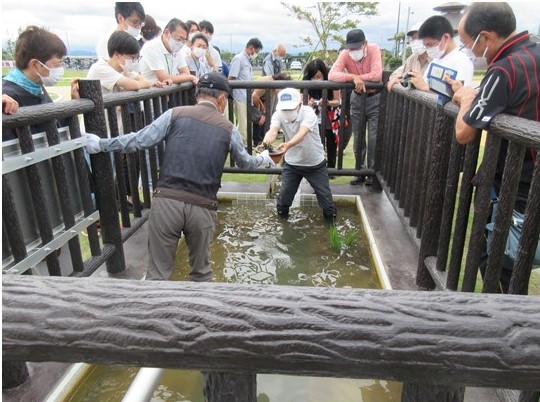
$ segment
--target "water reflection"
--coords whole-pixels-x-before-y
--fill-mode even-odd
[[[291,210],[289,221],[284,221],[275,216],[275,203],[253,203],[249,205],[220,205],[217,228],[211,255],[215,280],[221,282],[255,284],[330,287],[380,288],[367,240],[361,225],[360,218],[354,206],[340,206],[337,224],[338,232],[343,234],[356,229],[359,234],[351,246],[336,251],[331,247],[328,228],[324,223],[318,207],[306,207]],[[257,402],[396,402],[400,399],[401,384],[387,381],[271,375],[258,374],[257,379]],[[136,374],[139,368],[97,367],[70,402],[120,402]],[[151,402],[204,402],[202,374],[197,371],[167,370],[152,397]],[[188,280],[189,267],[187,251],[182,241],[177,254],[177,262],[173,280]]]
[[[302,286],[372,288],[380,288],[379,281],[373,269],[374,265],[369,249],[369,243],[361,225],[360,218],[354,206],[340,206],[336,229],[341,235],[353,231],[357,233],[355,240],[350,246],[337,251],[333,249],[329,237],[329,229],[324,223],[318,207],[304,207],[292,210],[291,215],[287,221],[280,219],[275,213],[275,205],[271,203],[253,203],[249,205],[241,204],[220,206],[216,231],[211,253],[215,281],[221,282],[251,284],[276,284]],[[172,280],[188,280],[189,265],[186,247],[181,243],[177,256],[177,268]]]
[[[257,377],[257,402],[398,402],[401,398],[401,383],[379,380],[344,379],[319,377],[303,377],[279,375],[259,375]],[[69,401],[74,402],[121,402],[126,391],[137,373],[138,368],[113,367],[97,366],[86,382]],[[203,391],[203,375],[197,371],[175,370],[166,370],[150,401],[151,402],[205,402]]]

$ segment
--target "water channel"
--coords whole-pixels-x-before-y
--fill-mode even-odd
[[[352,202],[338,204],[338,217],[334,232],[325,224],[320,211],[313,200],[303,200],[301,208],[293,208],[288,221],[281,219],[275,214],[275,200],[250,200],[221,203],[211,256],[215,281],[232,283],[376,289],[382,286],[375,267],[376,263],[370,249],[369,237],[364,228],[357,206]],[[319,402],[392,402],[400,400],[401,384],[389,381],[308,377],[259,374],[257,378],[257,402],[297,402],[302,401]],[[73,402],[120,402],[140,368],[133,367],[95,366],[89,371],[84,381],[67,401]],[[152,397],[151,402],[167,402],[180,401],[203,402],[203,375],[199,371],[178,370],[166,370]],[[177,270],[171,280],[188,280],[189,268],[186,246],[181,243],[177,255]]]

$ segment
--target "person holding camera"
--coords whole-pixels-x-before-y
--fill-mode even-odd
[[[312,107],[317,115],[319,126],[319,131],[324,134],[324,140],[323,144],[326,152],[327,162],[328,168],[336,168],[337,150],[339,142],[339,129],[341,108],[340,91],[336,90],[328,91],[327,107],[323,108],[322,98],[324,92],[320,89],[310,89],[308,92],[308,105]],[[328,81],[328,74],[329,70],[324,61],[319,58],[315,58],[305,65],[304,69],[303,80],[316,81]],[[326,113],[325,127],[322,127],[322,114]],[[329,176],[333,180],[336,176]]]
[[[423,41],[418,38],[418,32],[422,22],[415,24],[407,34],[410,39],[409,47],[411,47],[412,53],[407,59],[404,64],[395,70],[390,76],[387,85],[388,92],[393,86],[399,82],[404,87],[414,87],[410,81],[411,77],[408,73],[412,71],[423,75],[426,70],[431,60],[426,51],[426,47],[424,46]]]

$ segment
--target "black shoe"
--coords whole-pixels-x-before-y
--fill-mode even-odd
[[[359,176],[354,179],[350,181],[350,185],[358,185],[362,184],[366,180],[365,176]]]
[[[365,181],[365,185],[368,186],[372,186],[373,184],[373,177],[371,176],[367,176]]]

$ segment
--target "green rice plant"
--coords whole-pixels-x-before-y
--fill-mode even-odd
[[[357,238],[358,234],[358,230],[354,229],[348,230],[343,236],[339,231],[335,225],[331,225],[329,229],[329,238],[331,249],[339,253],[343,249],[348,248],[353,245]]]
[[[343,242],[346,247],[349,247],[353,245],[356,240],[358,236],[358,230],[356,229],[351,229],[345,234]]]
[[[329,234],[329,238],[331,249],[339,253],[341,250],[342,244],[342,240],[341,236],[338,231],[338,230],[335,225],[331,225],[330,227]]]

